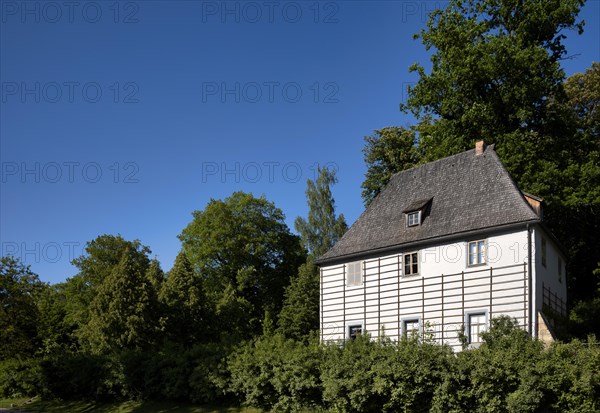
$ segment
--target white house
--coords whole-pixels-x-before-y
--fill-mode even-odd
[[[481,341],[480,332],[488,328],[491,318],[504,314],[515,318],[532,336],[551,339],[548,323],[549,309],[564,314],[566,310],[566,292],[565,253],[543,222],[541,198],[521,192],[499,159],[492,145],[487,147],[481,140],[474,149],[397,173],[341,239],[318,260],[321,276],[320,315],[322,341],[346,340],[366,331],[375,339],[383,332],[388,338],[397,339],[413,330],[429,335],[460,350],[459,331],[464,332],[470,344],[475,345]]]

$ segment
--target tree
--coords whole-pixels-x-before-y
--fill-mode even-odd
[[[73,260],[72,264],[76,266],[79,270],[78,274],[67,280],[64,289],[66,297],[67,311],[66,322],[75,325],[77,329],[88,324],[90,306],[96,295],[100,286],[119,264],[125,251],[129,251],[128,254],[133,264],[145,273],[150,263],[148,256],[151,252],[149,247],[142,245],[139,240],[130,241],[126,240],[119,235],[102,235],[87,243],[84,255]],[[79,331],[75,334],[79,335]]]
[[[263,197],[257,198],[251,194],[236,192],[224,200],[211,200],[203,211],[193,211],[193,221],[179,235],[186,255],[190,261],[195,272],[202,275],[207,297],[215,306],[225,309],[230,321],[232,316],[230,309],[245,309],[233,318],[238,320],[245,334],[260,334],[262,321],[267,310],[274,314],[280,313],[284,289],[289,283],[290,276],[298,267],[305,257],[298,237],[290,233],[285,223],[282,211]]]
[[[209,338],[207,320],[207,304],[202,284],[202,279],[194,273],[191,264],[182,250],[177,256],[173,267],[169,272],[160,292],[160,300],[164,307],[166,315],[166,329],[167,337],[173,342],[188,346],[198,342],[205,341]]]
[[[299,267],[298,274],[292,280],[290,285],[286,290],[284,300],[284,304],[278,318],[279,331],[287,338],[291,338],[297,340],[303,340],[307,339],[310,333],[319,329],[320,280],[318,267],[314,264],[314,259],[309,255],[306,263]]]
[[[413,167],[417,165],[420,157],[414,129],[407,129],[400,127],[387,127],[379,130],[375,130],[373,135],[365,137],[365,147],[363,148],[364,160],[367,167],[366,177],[361,186],[363,188],[362,195],[363,201],[367,207],[373,199],[379,194],[395,173]]]
[[[39,315],[36,305],[36,297],[43,287],[37,275],[32,272],[30,268],[11,256],[0,258],[0,361],[21,355],[32,356],[37,347],[38,342],[37,326]]]
[[[151,348],[159,331],[156,292],[147,274],[148,268],[137,260],[137,252],[127,249],[123,253],[119,263],[96,290],[96,295],[90,305],[90,320],[84,328],[84,334],[90,345],[90,349],[95,353],[103,353],[124,350],[145,350]]]
[[[325,168],[317,167],[318,176],[316,181],[308,180],[307,185],[306,194],[309,207],[308,220],[298,216],[295,221],[295,229],[299,232],[303,244],[310,254],[316,257],[320,256],[330,249],[345,232],[347,227],[343,213],[336,218],[335,211],[335,203],[331,193],[330,186],[336,183],[335,172]]]
[[[513,176],[520,177],[534,169],[536,157],[526,155],[540,155],[565,143],[563,133],[565,120],[550,108],[552,100],[565,98],[562,83],[565,77],[559,61],[566,56],[563,30],[575,29],[582,33],[584,23],[575,21],[583,0],[560,1],[473,0],[463,1],[453,0],[445,10],[437,10],[431,13],[427,26],[417,37],[421,39],[427,50],[434,49],[431,72],[426,75],[423,65],[415,64],[409,69],[419,75],[418,83],[409,90],[409,98],[403,109],[411,112],[422,121],[426,115],[433,117],[432,121],[424,124],[420,136],[420,145],[425,148],[428,161],[470,149],[475,141],[483,138],[489,143],[497,143],[500,156]]]
[[[299,269],[285,293],[283,308],[279,314],[278,323],[279,331],[287,337],[295,339],[307,339],[310,332],[319,329],[319,272],[314,260],[329,250],[348,228],[342,213],[336,218],[335,211],[335,203],[329,187],[337,182],[334,171],[319,167],[316,181],[308,180],[306,194],[309,207],[308,219],[297,217],[295,223],[296,230],[300,233],[302,241],[310,253],[306,261]]]

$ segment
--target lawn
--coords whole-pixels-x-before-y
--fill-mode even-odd
[[[262,410],[250,408],[244,408],[209,406],[197,406],[167,402],[143,402],[131,401],[120,403],[115,403],[103,404],[92,402],[68,402],[35,400],[30,403],[26,403],[27,399],[14,399],[10,400],[0,400],[0,408],[8,408],[14,411],[36,413],[261,413]]]

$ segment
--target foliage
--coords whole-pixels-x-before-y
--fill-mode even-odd
[[[149,247],[142,245],[139,240],[130,241],[126,240],[119,235],[102,235],[87,243],[85,250],[85,254],[73,260],[72,264],[76,266],[79,270],[78,274],[67,280],[62,290],[66,297],[66,323],[75,327],[75,334],[83,345],[87,345],[86,326],[90,320],[90,311],[92,302],[96,297],[99,289],[105,279],[109,277],[122,260],[123,255],[127,250],[131,261],[131,266],[138,268],[142,271],[146,271],[150,263],[148,256],[151,252]]]
[[[38,276],[31,271],[29,267],[19,262],[19,260],[12,257],[1,257],[0,262],[0,361],[19,355],[29,356],[34,354],[37,343],[37,326],[39,315],[35,301],[37,296],[43,288],[43,284],[39,281]]]
[[[337,181],[334,170],[330,170],[319,166],[317,170],[318,176],[315,181],[307,180],[307,185],[306,194],[309,207],[308,218],[297,217],[295,221],[295,228],[299,233],[304,247],[315,257],[319,257],[329,250],[346,231],[347,227],[343,213],[336,218],[335,211],[335,203],[331,193],[330,186],[338,182]]]
[[[322,370],[323,396],[325,403],[335,411],[346,412],[394,412],[398,411],[425,412],[429,411],[432,397],[436,388],[443,379],[451,353],[448,348],[420,342],[417,336],[393,343],[386,339],[378,341],[371,341],[368,335],[362,335],[340,347],[333,345],[328,346]]]
[[[319,308],[320,286],[319,271],[315,264],[315,259],[327,252],[348,229],[343,214],[336,217],[335,212],[335,203],[331,193],[330,186],[336,183],[335,171],[319,167],[316,181],[308,180],[306,193],[309,209],[308,218],[296,217],[295,226],[305,247],[309,252],[306,262],[299,268],[296,276],[292,277],[290,285],[286,288],[283,306],[278,318],[279,332],[288,338],[299,340],[306,340],[311,332],[319,329]]]
[[[88,324],[83,328],[92,352],[99,353],[117,351],[128,349],[147,349],[153,346],[159,328],[158,323],[158,305],[157,294],[146,273],[148,267],[140,265],[135,259],[136,252],[127,249],[123,254],[119,263],[103,281],[97,289],[97,293],[90,305],[90,316]]]
[[[189,261],[182,250],[177,256],[173,267],[169,272],[160,292],[160,300],[163,305],[166,316],[166,328],[167,336],[171,341],[187,345],[202,341],[207,341],[210,337],[208,329],[208,306],[206,300],[201,277],[195,274]]]
[[[202,275],[208,299],[216,305],[227,309],[226,315],[229,319],[218,319],[220,327],[233,325],[244,330],[242,335],[260,334],[261,322],[267,309],[276,314],[280,311],[284,289],[289,283],[290,275],[294,273],[305,257],[298,238],[291,233],[285,223],[283,213],[264,197],[256,198],[250,194],[236,192],[224,200],[211,200],[203,211],[193,211],[193,220],[182,232],[180,236],[184,250],[195,272]],[[238,307],[245,311],[235,314],[230,311]],[[249,317],[249,323],[244,322]]]
[[[313,257],[309,257],[306,263],[301,266],[298,271],[298,275],[292,279],[290,286],[286,289],[282,311],[280,312],[278,322],[279,330],[285,337],[297,340],[303,340],[307,339],[310,333],[319,329],[320,280],[318,267],[314,263]]]
[[[44,380],[40,365],[39,360],[35,359],[8,359],[0,362],[0,396],[13,398],[20,397],[34,396],[43,393],[45,389],[44,384]]]
[[[315,339],[309,345],[287,339],[278,334],[243,343],[228,359],[228,369],[231,375],[229,388],[231,392],[238,396],[244,404],[279,411],[300,411],[304,408],[313,407],[320,404],[320,397],[321,389],[319,375],[319,369],[322,352]]]
[[[412,167],[417,165],[420,158],[416,137],[415,129],[407,129],[400,127],[387,127],[379,130],[375,130],[373,135],[365,137],[365,145],[363,149],[364,159],[367,169],[366,176],[361,186],[363,188],[362,195],[363,201],[367,207],[373,199],[379,194],[395,173]]]

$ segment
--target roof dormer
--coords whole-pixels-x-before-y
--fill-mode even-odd
[[[412,227],[421,225],[425,216],[426,211],[431,202],[433,198],[428,198],[426,199],[421,199],[414,201],[407,206],[403,211],[405,218],[406,227]]]

